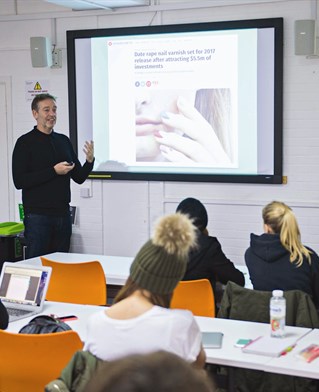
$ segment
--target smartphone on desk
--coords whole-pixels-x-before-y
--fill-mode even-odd
[[[223,333],[219,332],[203,332],[202,335],[202,341],[203,347],[209,349],[216,348],[220,348],[222,347]]]
[[[244,347],[249,344],[252,340],[253,339],[238,339],[234,346],[237,347],[241,348]]]
[[[78,317],[74,315],[68,315],[66,316],[62,316],[58,317],[59,320],[65,322],[74,320],[78,320]]]

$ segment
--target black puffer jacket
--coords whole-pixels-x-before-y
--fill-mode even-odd
[[[8,322],[9,318],[8,313],[6,308],[0,300],[0,329],[6,329],[8,325]]]
[[[203,233],[198,230],[197,243],[197,247],[190,252],[189,259],[186,272],[183,280],[194,280],[207,278],[215,291],[215,287],[216,281],[226,285],[229,280],[241,286],[244,286],[245,280],[243,273],[235,268],[234,264],[229,260],[223,252],[221,245],[216,237],[209,236]]]

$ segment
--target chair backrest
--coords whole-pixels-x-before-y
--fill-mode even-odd
[[[48,290],[45,298],[50,301],[63,302],[68,302],[80,304],[101,305],[106,305],[107,301],[107,293],[105,273],[99,261],[95,261],[74,263],[59,262],[50,260],[45,257],[40,256],[43,265],[52,267],[52,272]]]
[[[0,345],[1,349],[0,362],[0,392],[23,392],[27,391],[38,392],[43,392],[46,384],[59,376],[61,371],[65,367],[76,351],[83,349],[83,344],[75,331],[70,331],[55,333],[37,335],[12,333],[0,330]]]
[[[198,316],[215,317],[215,302],[213,290],[211,285],[208,279],[197,279],[199,280],[180,281],[174,291],[171,302],[171,308],[175,308],[186,309],[190,310],[194,315]]]
[[[229,281],[226,286],[219,309],[218,318],[226,318],[246,321],[250,321],[268,323],[270,322],[269,308],[269,304],[272,293],[271,291],[260,291],[242,287],[233,282]],[[315,306],[310,296],[306,293],[299,290],[291,290],[283,292],[286,299],[286,325],[310,328],[319,328],[319,316]]]

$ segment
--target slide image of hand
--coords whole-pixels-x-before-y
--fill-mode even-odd
[[[184,163],[199,163],[208,164],[212,166],[229,166],[231,162],[213,128],[195,108],[195,107],[188,102],[182,96],[177,99],[178,114],[168,112],[162,113],[162,123],[175,132],[166,132],[162,129],[155,136],[156,141],[159,143],[162,154],[168,161]]]
[[[166,161],[166,159],[161,152],[160,146],[155,139],[154,135],[159,135],[160,131],[171,132],[172,130],[163,123],[161,114],[164,110],[173,113],[178,113],[178,110],[176,102],[178,97],[182,94],[187,99],[194,103],[195,95],[195,90],[161,90],[137,89],[135,99],[135,123],[136,145],[136,161]]]
[[[216,89],[184,90],[139,90],[135,100],[136,161],[144,161],[167,162],[186,164],[203,164],[215,167],[229,167],[233,164],[232,160],[234,145],[233,139],[234,137],[231,125],[231,108],[230,89],[224,88]]]

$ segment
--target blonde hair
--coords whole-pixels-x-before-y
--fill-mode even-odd
[[[302,265],[304,257],[306,257],[310,265],[311,262],[311,251],[310,251],[302,245],[299,227],[295,216],[291,208],[284,203],[278,201],[274,201],[263,207],[262,213],[264,224],[268,225],[275,234],[279,234],[282,245],[287,249],[290,254],[290,262],[295,263],[298,267]]]

